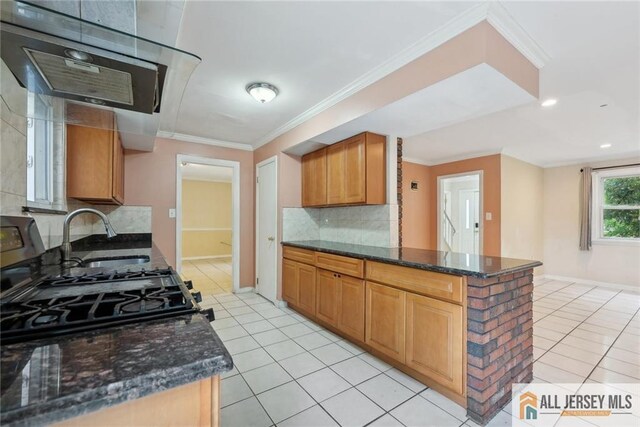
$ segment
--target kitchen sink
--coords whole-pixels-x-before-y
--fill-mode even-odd
[[[87,268],[103,268],[125,266],[123,265],[141,264],[150,262],[149,256],[141,255],[132,255],[134,256],[111,257],[95,258],[87,259],[82,261],[82,267]]]

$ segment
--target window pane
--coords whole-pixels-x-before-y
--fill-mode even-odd
[[[640,209],[604,209],[603,235],[605,237],[640,238]]]
[[[623,205],[640,206],[640,176],[631,176],[633,177],[609,178],[604,179],[604,205]]]

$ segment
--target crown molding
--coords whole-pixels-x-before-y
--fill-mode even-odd
[[[239,143],[208,138],[185,134],[162,131],[157,131],[157,137],[161,138],[177,140],[181,141],[228,148],[246,151],[252,151],[255,149],[249,144]]]
[[[491,24],[501,35],[539,69],[549,60],[549,56],[543,50],[513,18],[497,0],[480,4],[455,17],[443,26],[422,38],[412,45],[406,48],[391,58],[299,115],[256,141],[254,146],[258,148],[266,144],[368,86],[439,46],[456,36],[485,20]]]
[[[515,20],[501,3],[497,1],[494,1],[489,4],[486,20],[511,44],[531,62],[536,68],[541,69],[551,58],[542,48]]]
[[[409,157],[402,156],[402,163],[406,162],[410,163],[415,164],[426,166],[432,166],[430,165],[432,164],[427,161],[421,159]]]
[[[360,77],[322,101],[273,131],[256,141],[256,148],[266,144],[278,137],[361,90],[423,55],[486,19],[488,11],[488,3],[482,3],[455,17],[442,27],[422,38],[412,45],[404,49],[389,59]]]
[[[493,155],[499,154],[503,154],[503,149],[497,150],[492,150],[470,153],[453,156],[446,157],[433,161],[422,160],[417,158],[405,157],[403,156],[402,160],[407,162],[419,164],[427,166],[434,166],[460,161]]]

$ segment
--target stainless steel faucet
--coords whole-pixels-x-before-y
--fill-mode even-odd
[[[95,209],[87,208],[81,208],[67,214],[64,221],[63,230],[63,241],[61,246],[62,260],[63,263],[69,260],[71,252],[70,233],[70,224],[72,219],[76,216],[83,213],[91,213],[100,217],[104,224],[108,238],[114,238],[117,234],[113,228],[107,216],[103,213]]]

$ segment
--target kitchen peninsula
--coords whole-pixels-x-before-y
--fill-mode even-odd
[[[468,416],[479,423],[487,423],[511,398],[512,384],[532,381],[532,317],[533,268],[542,264],[535,261],[407,248],[384,248],[314,240],[283,242],[283,298],[294,309],[359,345],[397,368],[423,382],[466,408]]]

